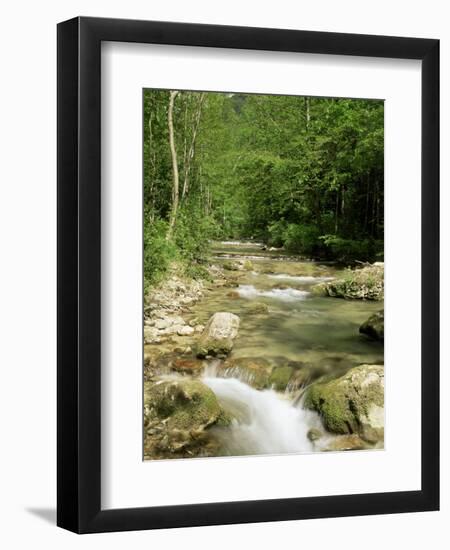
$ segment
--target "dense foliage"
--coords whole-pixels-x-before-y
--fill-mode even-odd
[[[382,101],[284,96],[275,96],[146,90],[144,96],[144,222],[145,276],[146,286],[155,283],[171,261],[177,260],[192,276],[203,275],[208,253],[208,243],[212,238],[257,239],[300,255],[348,262],[354,260],[373,260],[382,256],[384,215],[383,174],[384,110]]]

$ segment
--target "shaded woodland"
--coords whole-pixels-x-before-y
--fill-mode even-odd
[[[145,90],[143,107],[144,141],[144,277],[147,288],[160,280],[171,262],[175,261],[184,267],[187,277],[205,277],[211,240],[255,240],[303,257],[344,263],[383,260],[384,200],[384,105],[382,101],[288,96],[277,96],[179,91]]]

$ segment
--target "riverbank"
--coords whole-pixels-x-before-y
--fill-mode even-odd
[[[383,368],[383,345],[359,333],[359,327],[383,306],[366,300],[345,300],[315,295],[311,289],[316,285],[337,281],[345,272],[334,266],[291,257],[278,250],[264,250],[253,243],[221,243],[208,268],[209,281],[194,281],[183,278],[175,266],[162,284],[146,296],[144,315],[144,374],[147,412],[144,451],[145,459],[175,457],[278,453],[370,448],[382,446],[382,437],[368,442],[355,430],[333,433],[324,424],[324,411],[311,406],[304,408],[305,388],[313,387],[315,382],[335,380],[361,365],[373,365]],[[198,425],[180,427],[167,407],[161,405],[161,394],[157,405],[152,395],[155,387],[168,387],[167,392],[182,404],[194,403],[201,408],[205,387],[211,390],[220,410]],[[229,349],[217,354],[214,347],[199,354],[199,344],[216,312],[225,312],[240,319]],[[197,381],[194,397],[183,386],[193,380]],[[285,435],[281,441],[277,434],[281,429]]]

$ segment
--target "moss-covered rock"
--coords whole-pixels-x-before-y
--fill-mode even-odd
[[[159,458],[197,456],[213,456],[217,450],[216,444],[207,429],[214,425],[224,426],[230,422],[230,418],[221,407],[213,391],[198,379],[184,378],[162,379],[144,383],[144,424],[145,430],[144,453],[147,458]]]
[[[372,339],[382,341],[384,340],[384,310],[380,311],[372,315],[360,326],[359,331],[360,333],[365,335]]]
[[[316,428],[310,428],[307,433],[307,438],[311,441],[313,442],[318,440],[323,437],[323,432],[320,430]]]
[[[241,265],[237,262],[233,261],[224,261],[222,265],[223,269],[227,270],[228,271],[238,271],[241,269]]]
[[[181,374],[187,374],[192,376],[196,376],[200,375],[203,371],[205,367],[204,363],[202,360],[194,358],[190,358],[176,357],[171,364],[171,370],[172,370]]]
[[[324,297],[329,296],[328,291],[328,283],[324,282],[316,284],[310,287],[310,291],[312,295],[319,297]]]
[[[269,361],[264,358],[258,357],[241,357],[228,360],[219,368],[219,375],[226,377],[232,377],[237,378],[258,390],[270,387],[270,378],[272,371],[272,366]]]
[[[214,356],[223,357],[230,353],[232,349],[234,340],[238,333],[240,320],[238,316],[234,314],[226,312],[218,312],[211,317],[204,329],[195,346],[196,353],[198,357]]]
[[[384,435],[384,367],[380,365],[361,365],[351,369],[342,377],[326,382],[317,382],[311,385],[305,393],[304,406],[319,413],[327,430],[340,434],[357,434],[366,441],[375,442],[383,439]]]
[[[317,296],[328,296],[349,299],[360,299],[380,301],[384,299],[384,264],[377,263],[363,268],[348,271],[346,276],[342,278],[320,283],[311,287],[311,292]]]
[[[278,391],[285,391],[294,373],[294,369],[290,366],[282,366],[274,368],[269,378],[269,386]]]

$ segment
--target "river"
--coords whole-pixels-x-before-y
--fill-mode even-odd
[[[383,345],[379,342],[371,341],[359,334],[359,326],[373,313],[382,307],[376,302],[316,296],[311,291],[312,285],[346,275],[344,269],[331,264],[309,261],[289,255],[279,250],[267,250],[259,243],[226,242],[214,244],[212,262],[222,266],[246,267],[227,272],[234,281],[233,285],[221,286],[210,284],[202,299],[190,308],[190,312],[185,315],[187,321],[205,324],[215,312],[225,311],[237,314],[240,319],[240,327],[229,361],[243,358],[262,359],[274,367],[288,365],[302,369],[307,368],[312,380],[324,375],[334,377],[341,376],[356,364],[383,364]],[[213,390],[224,409],[232,414],[234,419],[231,426],[212,429],[221,443],[220,454],[230,456],[310,452],[324,450],[333,437],[329,433],[316,442],[309,440],[308,431],[312,428],[323,431],[321,420],[316,413],[303,409],[300,390],[287,387],[285,391],[255,389],[235,370],[220,370],[224,360],[210,359],[204,362],[203,382]],[[267,305],[267,311],[261,314],[254,312],[255,303]]]
[[[359,326],[372,314],[380,309],[380,302],[364,301],[315,296],[310,293],[311,286],[325,280],[346,275],[344,269],[322,263],[301,260],[278,251],[263,250],[261,245],[250,243],[219,244],[214,247],[214,260],[220,264],[232,260],[251,260],[253,270],[238,273],[239,286],[235,288],[212,288],[204,299],[192,308],[192,315],[204,324],[216,311],[227,311],[239,315],[241,322],[238,336],[233,349],[233,357],[262,356],[278,364],[280,358],[311,363],[312,367],[336,374],[360,363],[383,363],[383,346],[358,335]],[[269,315],[256,315],[250,311],[253,302],[267,303]]]

